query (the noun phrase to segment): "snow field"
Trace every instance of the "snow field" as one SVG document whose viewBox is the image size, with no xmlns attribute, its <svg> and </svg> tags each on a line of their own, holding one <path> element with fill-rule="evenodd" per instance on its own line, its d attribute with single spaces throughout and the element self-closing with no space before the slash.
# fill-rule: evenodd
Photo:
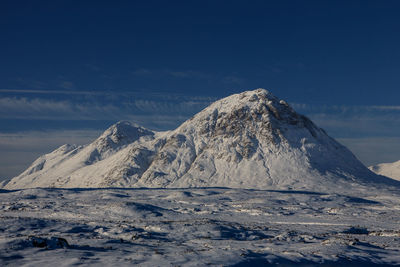
<svg viewBox="0 0 400 267">
<path fill-rule="evenodd" d="M 55 263 L 67 266 L 74 264 L 97 265 L 121 265 L 138 264 L 142 266 L 203 266 L 208 264 L 230 266 L 245 264 L 284 263 L 289 264 L 327 263 L 366 264 L 400 264 L 400 208 L 399 191 L 373 191 L 370 195 L 363 194 L 347 195 L 319 192 L 288 190 L 256 190 L 217 188 L 179 189 L 114 189 L 32 189 L 9 191 L 3 190 L 0 194 L 0 214 L 2 223 L 0 227 L 0 251 L 1 265 L 21 266 L 49 266 Z"/>
</svg>

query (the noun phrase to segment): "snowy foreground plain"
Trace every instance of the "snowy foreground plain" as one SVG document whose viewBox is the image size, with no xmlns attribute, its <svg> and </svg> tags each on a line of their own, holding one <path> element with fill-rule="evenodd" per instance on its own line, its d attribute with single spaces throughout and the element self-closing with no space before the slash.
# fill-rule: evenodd
<svg viewBox="0 0 400 267">
<path fill-rule="evenodd" d="M 400 193 L 396 189 L 359 191 L 353 194 L 341 194 L 309 191 L 255 190 L 220 188 L 174 189 L 129 189 L 110 188 L 106 189 L 32 189 L 0 191 L 0 259 L 0 265 L 22 266 L 87 265 L 97 265 L 120 266 L 136 264 L 143 266 L 202 266 L 207 265 L 238 266 L 262 266 L 279 263 L 288 266 L 312 266 L 317 263 L 326 266 L 344 265 L 358 266 L 393 265 L 400 264 Z"/>
</svg>

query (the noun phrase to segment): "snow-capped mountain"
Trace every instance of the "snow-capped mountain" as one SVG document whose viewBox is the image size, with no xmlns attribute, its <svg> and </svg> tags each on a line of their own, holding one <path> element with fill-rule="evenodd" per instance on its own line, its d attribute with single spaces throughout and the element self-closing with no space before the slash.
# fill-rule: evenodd
<svg viewBox="0 0 400 267">
<path fill-rule="evenodd" d="M 370 171 L 346 148 L 330 137 L 306 117 L 297 113 L 284 101 L 280 100 L 264 89 L 258 89 L 230 96 L 215 102 L 173 131 L 163 132 L 155 132 L 127 122 L 120 122 L 112 126 L 101 136 L 91 144 L 84 146 L 65 145 L 54 151 L 39 158 L 24 172 L 10 181 L 4 188 L 57 187 L 198 187 L 219 186 L 241 188 L 294 188 L 298 189 L 325 188 L 349 188 L 349 183 L 379 182 L 391 180 L 376 175 Z"/>
<path fill-rule="evenodd" d="M 369 169 L 377 174 L 389 177 L 390 178 L 400 181 L 400 160 L 392 163 L 383 163 L 372 166 L 369 167 Z"/>
</svg>

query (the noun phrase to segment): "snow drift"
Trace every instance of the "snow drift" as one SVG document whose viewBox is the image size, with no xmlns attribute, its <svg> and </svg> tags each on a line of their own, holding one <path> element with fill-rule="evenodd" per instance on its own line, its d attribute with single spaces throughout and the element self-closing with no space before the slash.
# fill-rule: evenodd
<svg viewBox="0 0 400 267">
<path fill-rule="evenodd" d="M 94 142 L 85 146 L 64 145 L 53 152 L 40 157 L 24 172 L 10 181 L 4 188 L 59 187 L 67 188 L 74 187 L 203 187 L 218 186 L 240 188 L 293 188 L 300 189 L 349 187 L 349 183 L 388 182 L 392 180 L 377 176 L 360 163 L 350 151 L 330 137 L 306 117 L 297 113 L 284 101 L 277 98 L 263 88 L 230 96 L 215 102 L 185 122 L 175 130 L 166 132 L 155 132 L 127 122 L 119 122 L 108 129 Z"/>
</svg>

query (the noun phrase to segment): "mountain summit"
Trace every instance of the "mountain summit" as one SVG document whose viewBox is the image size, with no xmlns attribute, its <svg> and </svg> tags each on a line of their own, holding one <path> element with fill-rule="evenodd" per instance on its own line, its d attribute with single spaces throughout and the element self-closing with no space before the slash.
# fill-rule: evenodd
<svg viewBox="0 0 400 267">
<path fill-rule="evenodd" d="M 39 158 L 24 172 L 10 181 L 4 188 L 57 187 L 204 187 L 217 186 L 241 188 L 249 188 L 304 189 L 348 187 L 350 183 L 382 182 L 384 178 L 375 175 L 359 162 L 349 150 L 330 137 L 306 117 L 297 113 L 284 101 L 279 99 L 263 88 L 229 96 L 215 102 L 173 131 L 163 132 L 155 132 L 127 122 L 120 122 L 112 126 L 101 136 L 91 144 L 84 146 L 65 145 L 54 151 Z"/>
</svg>

